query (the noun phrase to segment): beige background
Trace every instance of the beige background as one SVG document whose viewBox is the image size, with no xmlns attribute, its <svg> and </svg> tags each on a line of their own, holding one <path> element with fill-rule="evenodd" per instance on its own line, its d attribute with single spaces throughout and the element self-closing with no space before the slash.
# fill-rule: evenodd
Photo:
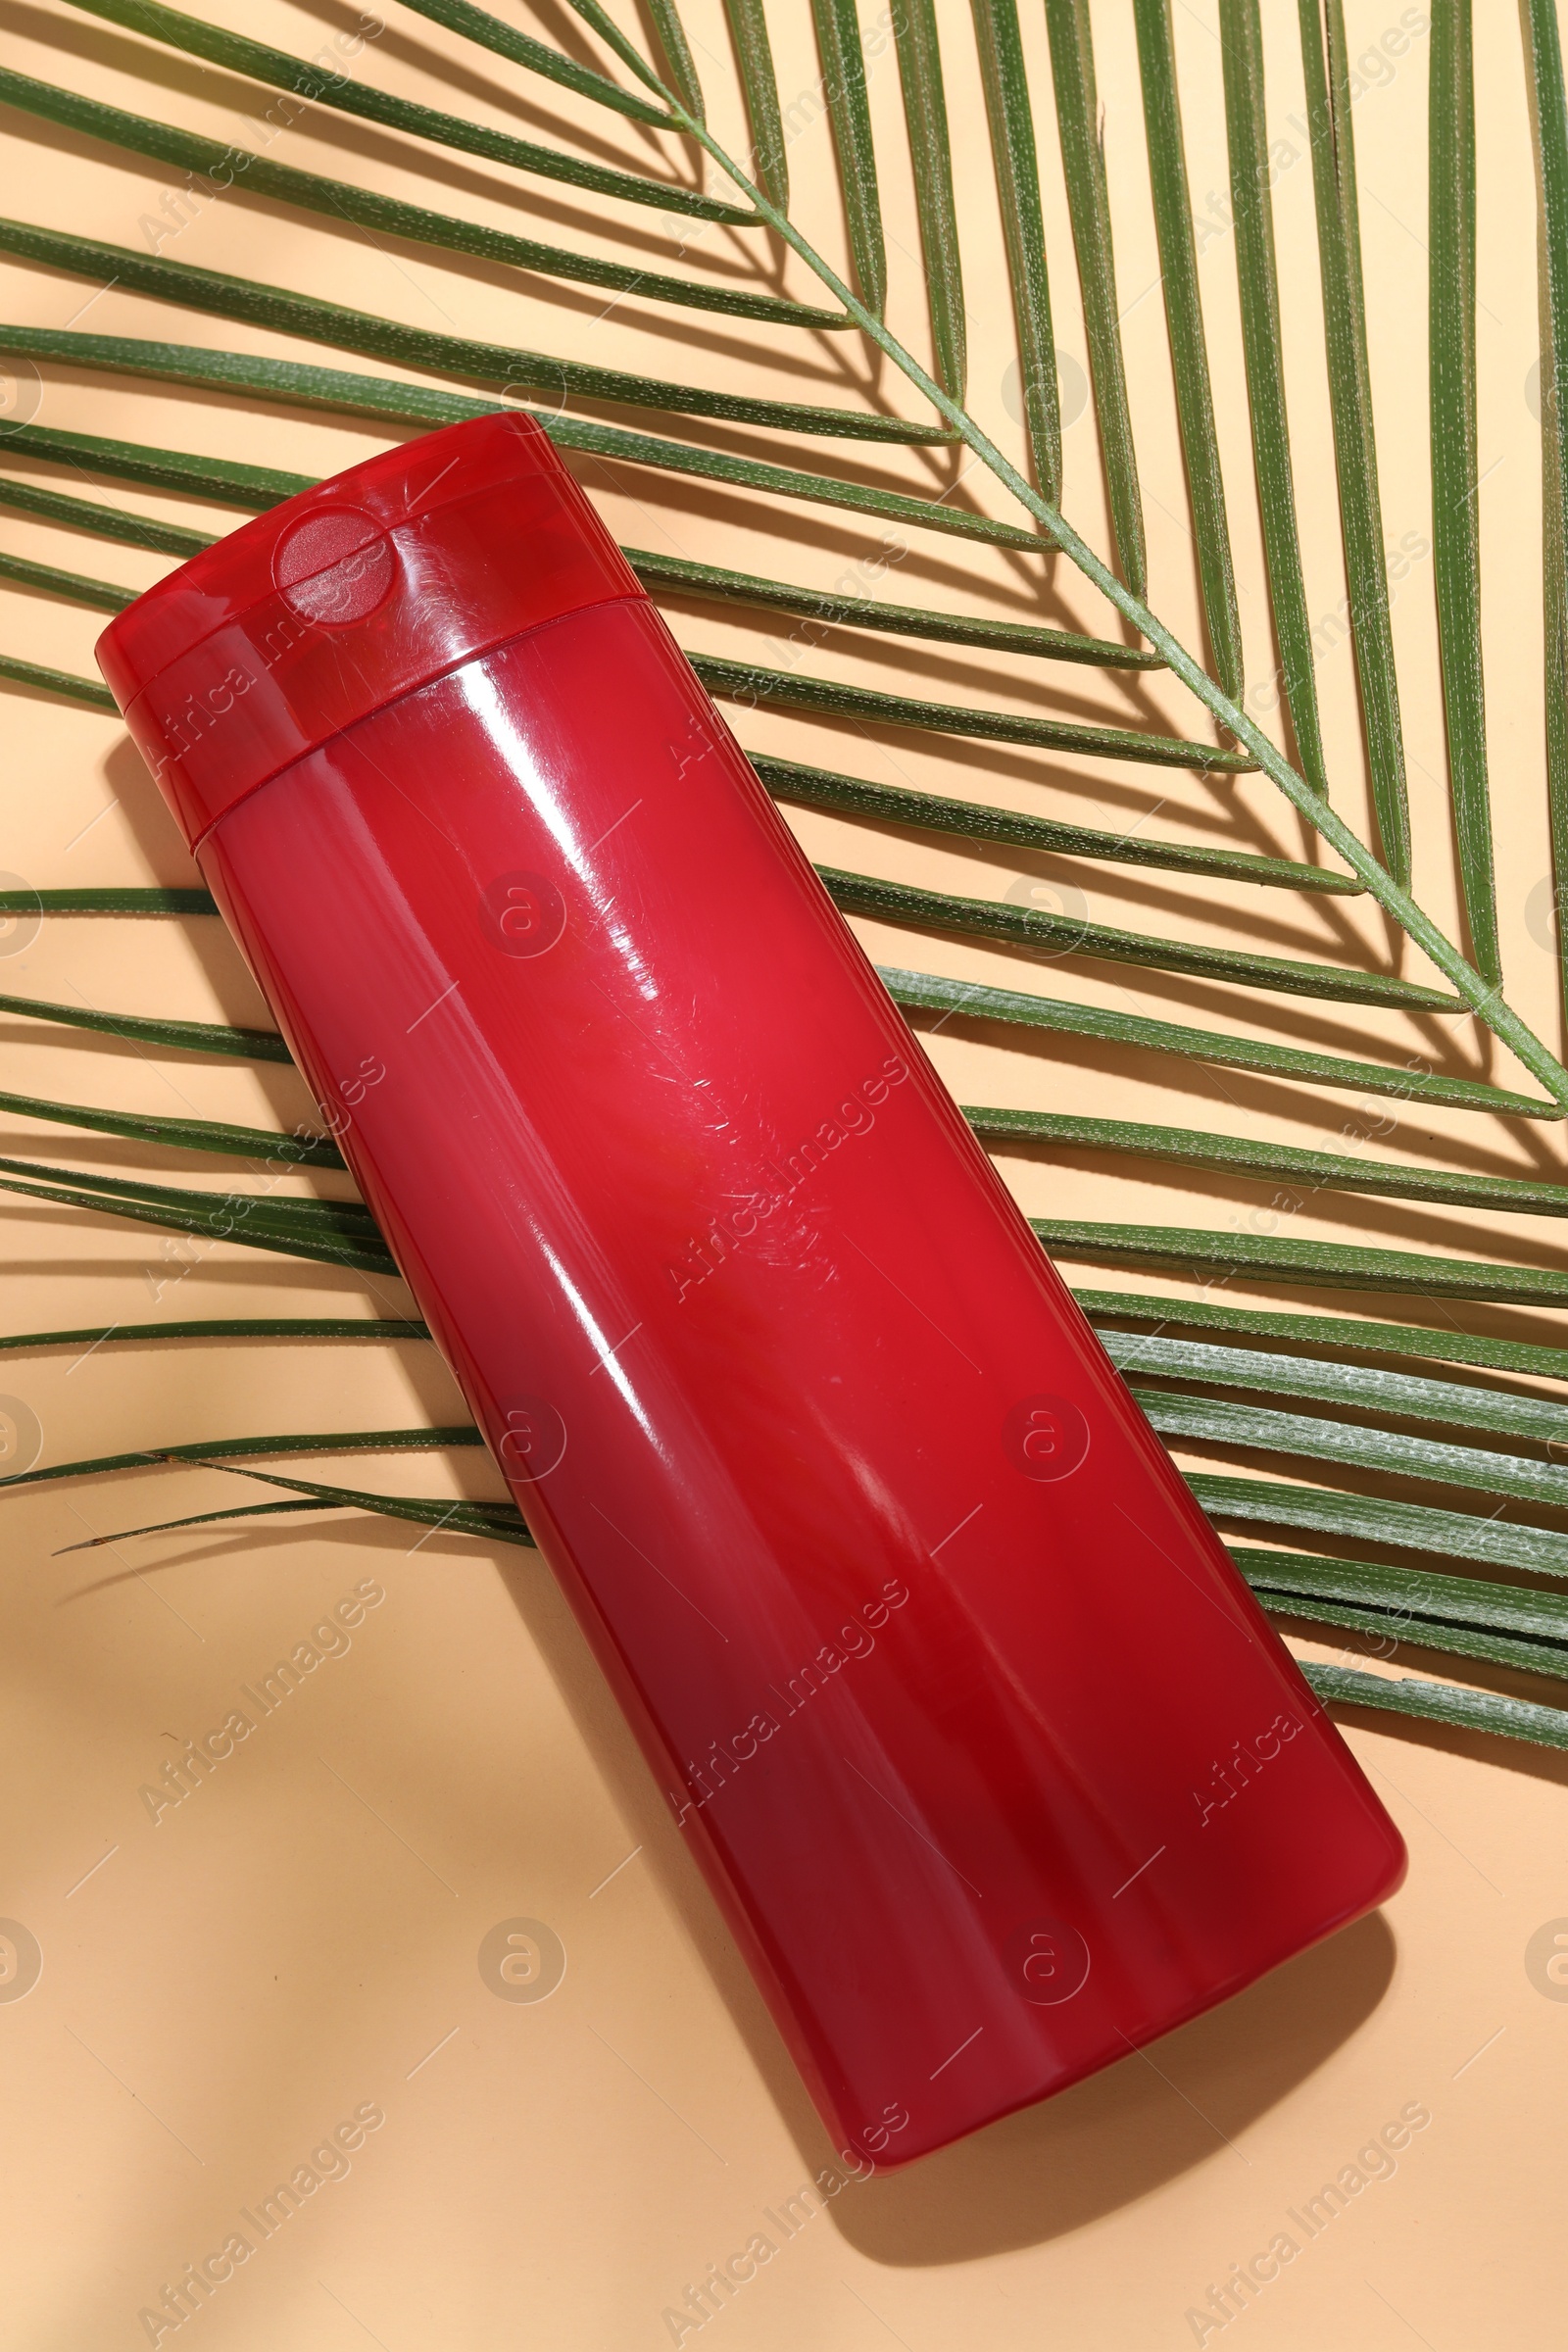
<svg viewBox="0 0 1568 2352">
<path fill-rule="evenodd" d="M 0 1911 L 38 1938 L 42 1979 L 0 2016 L 8 2129 L 4 2290 L 11 2340 L 41 2352 L 146 2342 L 137 2315 L 363 2102 L 386 2123 L 179 2334 L 230 2352 L 666 2344 L 662 2314 L 828 2157 L 819 2129 L 561 1601 L 530 1556 L 352 1517 L 194 1532 L 56 1556 L 83 1538 L 258 1495 L 218 1471 L 151 1471 L 5 1497 Z M 906 2174 L 848 2189 L 709 2324 L 732 2352 L 1089 2344 L 1114 2352 L 1194 2341 L 1185 2314 L 1411 2101 L 1433 2121 L 1248 2311 L 1253 2352 L 1335 2343 L 1451 2352 L 1553 2340 L 1561 2302 L 1562 2052 L 1568 2013 L 1526 1976 L 1526 1942 L 1567 1909 L 1564 1770 L 1546 1755 L 1358 1716 L 1347 1732 L 1411 1844 L 1411 1879 L 1391 1908 L 1144 2055 Z M 1526 909 L 1546 873 L 1542 745 L 1534 206 L 1517 21 L 1480 11 L 1482 528 L 1500 897 L 1513 1001 L 1554 1041 L 1553 963 Z M 867 385 L 862 353 L 391 246 L 238 197 L 207 209 L 164 251 L 409 320 L 704 381 L 849 404 Z M 1425 17 L 1388 0 L 1349 8 L 1386 538 L 1407 555 L 1396 605 L 1422 897 L 1454 921 L 1435 649 L 1425 421 Z M 457 1395 L 427 1348 L 209 1343 L 7 1355 L 0 1384 L 40 1419 L 47 1460 L 207 1437 L 460 1419 Z M 1383 1105 L 1058 1038 L 1022 1046 L 950 1026 L 931 1049 L 961 1101 L 1094 1110 L 1500 1172 L 1561 1171 L 1562 1133 L 1439 1113 L 1371 1141 Z M 407 1313 L 407 1294 L 352 1275 L 12 1200 L 5 1220 L 7 1331 L 238 1313 Z M 748 744 L 997 804 L 1301 856 L 1300 829 L 1272 787 L 749 715 Z M 795 814 L 821 859 L 985 896 L 1051 879 L 1102 920 L 1336 959 L 1391 947 L 1369 906 L 988 852 Z M 2 863 L 39 887 L 189 878 L 174 833 L 117 723 L 8 690 Z M 1195 593 L 1127 9 L 1094 9 L 1155 606 L 1196 643 Z M 862 924 L 885 961 L 1518 1082 L 1469 1029 L 1070 961 L 1047 964 Z M 1203 731 L 1178 688 L 892 640 L 790 641 L 791 624 L 694 607 L 672 614 L 686 644 L 937 696 Z M 216 924 L 60 921 L 7 934 L 0 988 L 136 1011 L 258 1021 L 264 1010 Z M 272 154 L 499 224 L 674 267 L 668 224 L 314 110 Z M 1269 724 L 1269 640 L 1239 356 L 1213 0 L 1174 9 L 1253 705 Z M 579 470 L 623 540 L 830 586 L 889 552 L 855 518 L 586 462 Z M 1343 595 L 1293 19 L 1287 0 L 1265 0 L 1295 443 L 1312 612 L 1331 616 Z M 385 443 L 353 421 L 45 370 L 42 415 L 65 426 L 324 473 Z M 8 1018 L 0 1032 L 0 1086 L 72 1100 L 284 1123 L 306 1108 L 292 1074 L 151 1054 Z M 162 118 L 256 144 L 257 90 L 54 5 L 0 14 L 7 64 Z M 966 10 L 941 8 L 960 182 L 974 406 L 1009 448 L 1009 316 Z M 1268 1231 L 1274 1188 L 1079 1153 L 1003 1162 L 1032 1211 Z M 11 210 L 134 248 L 172 176 L 5 114 Z M 152 1825 L 137 1790 L 363 1579 L 386 1593 L 338 1655 L 192 1797 Z M 559 140 L 573 104 L 396 11 L 353 68 L 377 85 Z M 868 593 L 1105 629 L 1110 616 L 1067 570 L 917 534 Z M 379 368 L 125 295 L 7 264 L 8 317 Z M 1542 1224 L 1320 1195 L 1289 1230 L 1562 1265 Z M 843 251 L 807 9 L 771 9 L 802 224 Z M 917 247 L 887 23 L 866 0 L 896 321 L 923 351 Z M 518 1915 L 547 1921 L 566 1947 L 565 1981 L 543 2005 L 497 1999 L 475 1964 L 486 1932 Z M 1022 10 L 1044 160 L 1058 338 L 1079 370 L 1085 354 L 1053 127 L 1043 16 Z M 221 1187 L 230 1171 L 8 1119 L 5 1152 Z M 0 649 L 86 672 L 94 616 L 7 590 Z M 1319 673 L 1338 804 L 1366 821 L 1350 657 L 1331 622 Z M 0 514 L 0 547 L 140 586 L 162 562 Z M 952 479 L 950 458 L 815 441 L 769 453 L 913 489 Z M 203 12 L 307 56 L 358 19 L 320 1 Z M 342 1474 L 418 1493 L 499 1490 L 482 1461 L 350 1459 Z M 720 133 L 740 140 L 721 9 L 687 10 Z M 1091 418 L 1066 429 L 1067 509 L 1103 545 L 1103 507 Z M 225 513 L 39 469 L 36 478 L 218 529 Z M 586 153 L 646 165 L 656 143 L 628 123 L 576 110 Z M 746 281 L 758 247 L 716 228 L 692 239 L 686 265 Z M 1549 1318 L 1457 1308 L 1462 1326 L 1555 1339 Z M 752 449 L 766 436 L 694 424 L 691 439 Z M 1076 1279 L 1147 1290 L 1181 1286 L 1069 1267 Z M 915 397 L 885 370 L 870 388 L 911 416 Z M 527 22 L 554 38 L 571 22 L 546 2 Z M 1384 1300 L 1276 1299 L 1396 1314 Z M 1394 1664 L 1466 1680 L 1419 1651 Z M 956 495 L 1004 509 L 973 473 Z"/>
</svg>

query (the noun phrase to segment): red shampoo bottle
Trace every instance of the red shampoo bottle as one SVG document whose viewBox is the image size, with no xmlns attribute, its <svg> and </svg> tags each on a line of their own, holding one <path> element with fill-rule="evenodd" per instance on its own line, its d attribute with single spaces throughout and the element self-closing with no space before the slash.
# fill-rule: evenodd
<svg viewBox="0 0 1568 2352">
<path fill-rule="evenodd" d="M 893 2166 L 1066 2085 L 1219 2000 L 1388 1896 L 1404 1869 L 1400 1838 L 1247 1590 L 622 558 L 539 427 L 515 415 L 468 421 L 369 461 L 250 522 L 142 597 L 104 633 L 100 663 L 553 1571 L 564 1585 L 840 2149 Z"/>
</svg>

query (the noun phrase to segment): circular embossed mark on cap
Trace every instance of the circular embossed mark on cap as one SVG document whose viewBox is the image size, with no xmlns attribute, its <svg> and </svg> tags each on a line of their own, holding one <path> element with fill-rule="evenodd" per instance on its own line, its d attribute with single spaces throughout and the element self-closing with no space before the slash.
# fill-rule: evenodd
<svg viewBox="0 0 1568 2352">
<path fill-rule="evenodd" d="M 343 626 L 365 619 L 385 601 L 396 579 L 397 561 L 387 537 L 368 514 L 355 509 L 324 509 L 309 514 L 286 531 L 273 550 L 273 578 L 283 599 L 300 617 L 327 626 Z"/>
</svg>

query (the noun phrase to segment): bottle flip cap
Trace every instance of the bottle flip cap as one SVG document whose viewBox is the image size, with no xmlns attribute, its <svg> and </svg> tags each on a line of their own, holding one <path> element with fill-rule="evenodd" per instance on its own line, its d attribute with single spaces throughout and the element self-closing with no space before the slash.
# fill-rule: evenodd
<svg viewBox="0 0 1568 2352">
<path fill-rule="evenodd" d="M 521 632 L 586 607 L 643 594 L 640 584 L 540 425 L 524 414 L 497 412 L 381 454 L 248 522 L 159 583 L 111 623 L 96 647 L 99 665 L 191 849 L 237 801 L 343 729 Z"/>
</svg>

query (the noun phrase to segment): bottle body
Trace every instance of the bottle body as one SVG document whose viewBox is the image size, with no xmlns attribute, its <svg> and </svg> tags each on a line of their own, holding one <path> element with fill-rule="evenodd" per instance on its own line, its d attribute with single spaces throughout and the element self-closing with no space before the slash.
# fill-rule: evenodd
<svg viewBox="0 0 1568 2352">
<path fill-rule="evenodd" d="M 622 595 L 532 627 L 348 725 L 223 811 L 197 855 L 551 1568 L 562 1580 L 840 2147 L 896 2165 L 1079 2078 L 1210 2004 L 1382 1899 L 1403 1868 L 1398 1838 L 1220 1546 L 650 605 Z"/>
</svg>

